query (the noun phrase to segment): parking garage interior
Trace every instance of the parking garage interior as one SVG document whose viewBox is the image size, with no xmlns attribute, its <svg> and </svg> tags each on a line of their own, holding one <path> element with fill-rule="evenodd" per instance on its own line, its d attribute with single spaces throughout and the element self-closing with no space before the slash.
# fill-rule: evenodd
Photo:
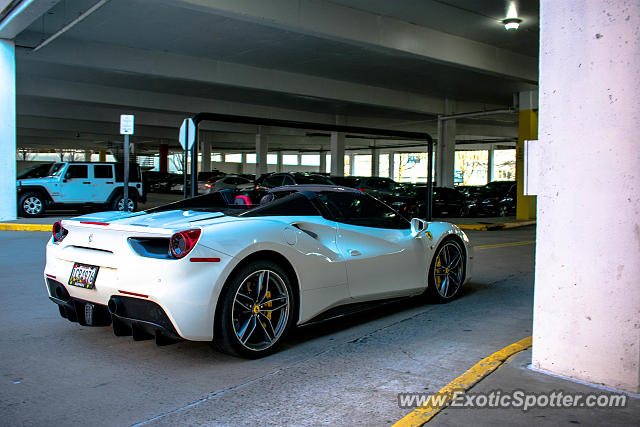
<svg viewBox="0 0 640 427">
<path fill-rule="evenodd" d="M 57 315 L 37 306 L 35 321 L 18 308 L 46 298 L 42 277 L 44 233 L 3 231 L 2 265 L 9 270 L 14 245 L 25 254 L 23 277 L 8 271 L 2 280 L 14 307 L 2 315 L 6 335 L 1 351 L 11 363 L 5 368 L 1 410 L 12 424 L 43 424 L 50 409 L 58 422 L 78 423 L 82 416 L 107 416 L 108 412 L 71 404 L 72 414 L 37 403 L 59 384 L 44 362 L 27 390 L 18 390 L 38 358 L 19 360 L 24 351 L 54 354 L 65 371 L 80 363 L 79 370 L 110 406 L 123 405 L 118 386 L 131 387 L 137 394 L 113 424 L 232 424 L 260 422 L 260 412 L 282 415 L 277 424 L 389 425 L 408 414 L 390 401 L 400 392 L 436 392 L 488 355 L 531 335 L 533 344 L 521 357 L 522 373 L 559 379 L 555 387 L 596 387 L 629 396 L 633 402 L 622 412 L 606 411 L 591 419 L 584 413 L 534 412 L 551 420 L 623 423 L 637 415 L 640 390 L 640 258 L 638 118 L 640 6 L 635 1 L 468 0 L 277 0 L 273 1 L 179 0 L 0 0 L 0 199 L 0 219 L 8 230 L 27 221 L 17 217 L 16 174 L 35 164 L 60 161 L 123 161 L 124 147 L 119 118 L 124 114 L 136 117 L 129 153 L 144 170 L 181 174 L 195 163 L 198 172 L 259 176 L 268 173 L 299 172 L 320 173 L 330 177 L 385 177 L 400 183 L 425 184 L 431 171 L 434 186 L 454 188 L 505 180 L 516 183 L 515 211 L 506 218 L 445 218 L 467 228 L 476 251 L 474 281 L 458 300 L 444 306 L 403 303 L 341 323 L 296 332 L 283 353 L 242 365 L 204 346 L 183 343 L 161 349 L 138 347 L 128 355 L 127 345 L 104 333 L 88 338 L 86 328 L 74 333 L 67 325 L 56 332 Z M 254 118 L 431 134 L 434 141 L 430 171 L 427 142 L 388 136 L 249 124 Z M 247 124 L 208 120 L 198 126 L 196 159 L 187 157 L 178 137 L 182 121 L 204 112 L 247 117 Z M 450 408 L 428 422 L 446 425 L 467 424 L 474 414 Z M 496 412 L 497 421 L 527 424 L 533 420 L 520 412 Z M 153 196 L 158 204 L 182 198 L 182 181 L 170 192 Z M 260 385 L 273 398 L 243 411 L 244 400 L 258 401 L 260 395 L 250 384 Z M 157 396 L 135 384 L 136 366 L 145 373 L 143 383 L 161 390 Z M 178 385 L 157 372 L 165 366 L 183 382 Z M 518 20 L 518 29 L 505 29 L 509 17 Z M 17 282 L 29 289 L 20 295 L 11 286 Z M 317 395 L 322 401 L 315 410 L 307 408 Z M 61 387 L 70 394 L 76 387 L 74 381 Z M 37 222 L 48 225 L 55 219 L 48 215 Z M 193 373 L 174 365 L 193 364 Z M 99 342 L 108 342 L 108 352 L 100 352 Z M 482 232 L 499 222 L 501 230 Z M 136 358 L 155 358 L 137 366 Z M 448 318 L 456 330 L 447 335 Z"/>
</svg>

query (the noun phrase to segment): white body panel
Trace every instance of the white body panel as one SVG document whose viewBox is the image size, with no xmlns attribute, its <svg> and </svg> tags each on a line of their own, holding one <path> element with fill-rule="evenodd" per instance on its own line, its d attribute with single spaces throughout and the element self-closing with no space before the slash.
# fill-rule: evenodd
<svg viewBox="0 0 640 427">
<path fill-rule="evenodd" d="M 111 296 L 122 295 L 121 291 L 143 295 L 160 306 L 166 313 L 181 337 L 191 340 L 212 340 L 215 311 L 223 286 L 236 266 L 247 257 L 260 251 L 272 251 L 286 258 L 294 270 L 300 308 L 296 323 L 304 323 L 330 308 L 347 303 L 392 296 L 411 295 L 424 291 L 427 285 L 427 273 L 435 247 L 447 234 L 455 234 L 463 240 L 467 251 L 471 250 L 465 235 L 451 223 L 430 223 L 428 229 L 434 238 L 430 241 L 425 234 L 413 239 L 407 230 L 372 229 L 368 237 L 359 237 L 353 229 L 347 232 L 348 226 L 317 216 L 293 217 L 232 217 L 213 212 L 175 211 L 147 214 L 143 212 L 132 214 L 109 212 L 94 214 L 62 221 L 69 234 L 61 243 L 48 242 L 44 275 L 53 278 L 64 285 L 72 297 L 106 306 Z M 156 259 L 138 255 L 127 242 L 128 237 L 169 237 L 176 232 L 201 227 L 202 234 L 193 251 L 184 259 Z M 99 266 L 94 290 L 67 285 L 74 262 Z M 347 250 L 353 246 L 363 254 L 362 261 L 353 261 Z M 191 257 L 220 258 L 219 262 L 189 262 Z M 469 252 L 466 279 L 470 277 L 471 265 Z M 83 224 L 79 221 L 102 222 L 110 225 Z"/>
</svg>

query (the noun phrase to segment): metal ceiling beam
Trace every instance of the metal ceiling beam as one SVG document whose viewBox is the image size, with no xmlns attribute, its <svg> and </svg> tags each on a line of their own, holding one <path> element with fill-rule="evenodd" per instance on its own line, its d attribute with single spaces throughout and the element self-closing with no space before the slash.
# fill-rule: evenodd
<svg viewBox="0 0 640 427">
<path fill-rule="evenodd" d="M 35 51 L 37 51 L 46 46 L 55 40 L 68 31 L 76 25 L 84 20 L 97 10 L 103 6 L 111 0 L 100 0 L 87 10 L 74 19 L 57 31 L 48 37 L 32 49 Z"/>
<path fill-rule="evenodd" d="M 2 9 L 3 15 L 0 25 L 0 38 L 13 39 L 20 33 L 59 2 L 61 0 L 23 0 L 21 1 L 14 1 L 8 2 L 4 1 L 0 4 L 4 4 L 5 8 Z"/>
</svg>

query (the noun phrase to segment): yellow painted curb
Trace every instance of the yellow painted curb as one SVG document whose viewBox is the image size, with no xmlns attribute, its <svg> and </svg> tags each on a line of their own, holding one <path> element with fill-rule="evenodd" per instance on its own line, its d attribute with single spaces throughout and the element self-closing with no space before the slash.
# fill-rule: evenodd
<svg viewBox="0 0 640 427">
<path fill-rule="evenodd" d="M 0 223 L 0 230 L 17 231 L 39 231 L 52 232 L 52 224 L 29 224 L 7 223 Z"/>
<path fill-rule="evenodd" d="M 486 224 L 456 224 L 457 227 L 464 230 L 472 230 L 485 231 L 516 228 L 536 224 L 536 220 L 530 220 L 528 221 L 520 221 L 504 223 Z"/>
<path fill-rule="evenodd" d="M 421 426 L 430 420 L 439 412 L 450 404 L 454 397 L 454 393 L 458 393 L 463 390 L 467 390 L 495 370 L 510 357 L 519 352 L 528 349 L 532 344 L 532 337 L 530 336 L 506 347 L 496 352 L 477 363 L 462 375 L 452 381 L 440 390 L 423 405 L 407 415 L 393 425 L 395 427 Z M 437 396 L 439 397 L 439 406 L 432 406 L 433 399 Z"/>
<path fill-rule="evenodd" d="M 486 231 L 488 230 L 487 225 L 473 224 L 455 224 L 457 227 L 461 229 L 472 230 Z"/>
<path fill-rule="evenodd" d="M 536 243 L 535 239 L 530 241 L 524 241 L 514 242 L 495 244 L 482 245 L 474 246 L 473 249 L 476 250 L 481 250 L 506 247 L 511 247 L 525 245 L 534 244 Z"/>
</svg>

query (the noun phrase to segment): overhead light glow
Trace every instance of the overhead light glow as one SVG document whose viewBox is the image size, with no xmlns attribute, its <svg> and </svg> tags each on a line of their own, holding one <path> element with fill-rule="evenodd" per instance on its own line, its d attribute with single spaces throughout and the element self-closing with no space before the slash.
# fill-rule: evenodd
<svg viewBox="0 0 640 427">
<path fill-rule="evenodd" d="M 510 1 L 507 12 L 506 17 L 502 22 L 504 25 L 506 30 L 518 30 L 519 26 L 523 19 L 518 18 L 517 12 L 516 5 L 515 1 Z"/>
<path fill-rule="evenodd" d="M 507 18 L 509 19 L 505 19 L 501 22 L 504 24 L 506 30 L 517 30 L 522 20 L 518 18 Z"/>
</svg>

